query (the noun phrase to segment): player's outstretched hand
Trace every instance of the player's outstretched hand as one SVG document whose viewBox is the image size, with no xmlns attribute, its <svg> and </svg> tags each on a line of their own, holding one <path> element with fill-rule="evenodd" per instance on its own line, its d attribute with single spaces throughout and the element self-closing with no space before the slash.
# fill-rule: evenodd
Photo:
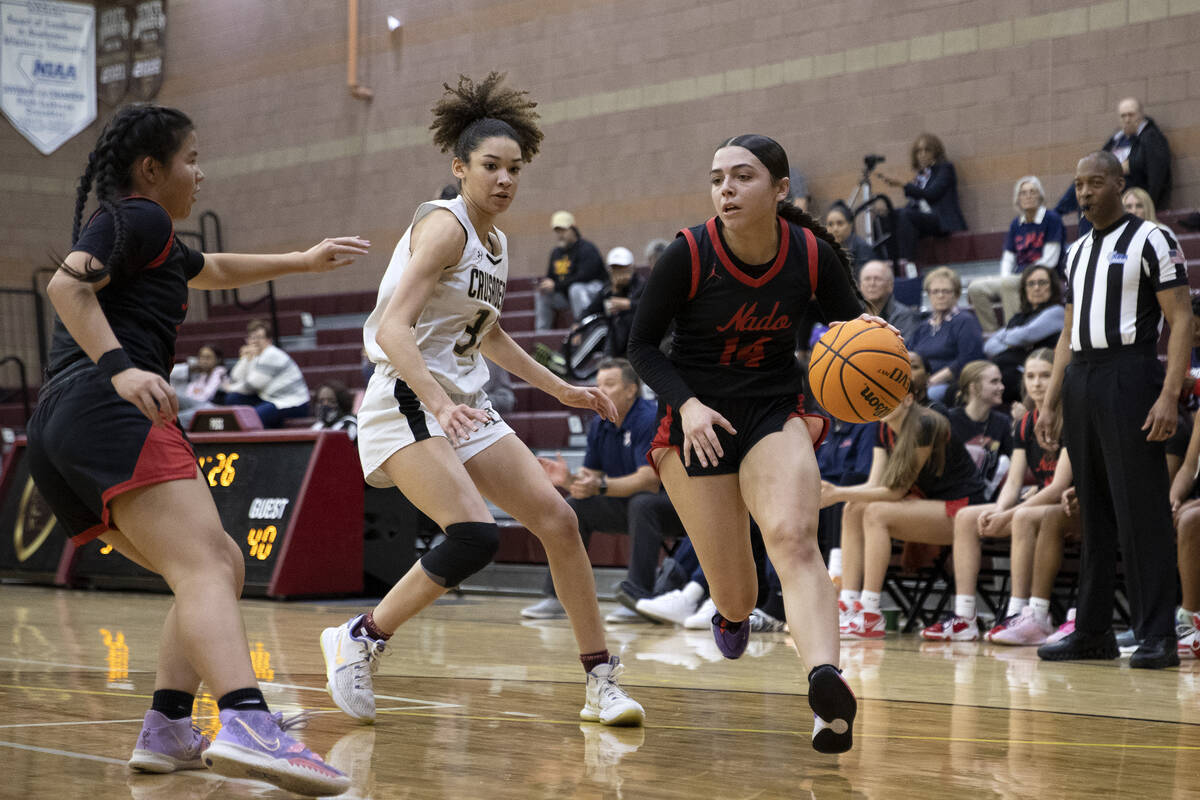
<svg viewBox="0 0 1200 800">
<path fill-rule="evenodd" d="M 605 419 L 615 423 L 617 419 L 617 411 L 612 401 L 597 387 L 584 387 L 566 384 L 556 397 L 563 404 L 571 407 L 591 409 Z"/>
<path fill-rule="evenodd" d="M 715 466 L 724 454 L 714 427 L 718 425 L 732 435 L 736 435 L 736 431 L 730 422 L 719 413 L 703 404 L 693 396 L 680 407 L 680 423 L 684 438 L 682 455 L 685 468 L 690 465 L 693 450 L 701 467 Z"/>
<path fill-rule="evenodd" d="M 471 433 L 479 430 L 480 424 L 486 424 L 490 418 L 486 412 L 464 404 L 447 405 L 436 414 L 438 422 L 449 438 L 452 445 L 456 447 L 470 439 Z"/>
<path fill-rule="evenodd" d="M 119 396 L 136 406 L 155 426 L 162 426 L 174 420 L 178 413 L 178 403 L 176 393 L 167 381 L 155 373 L 135 368 L 128 368 L 112 376 L 112 383 Z"/>
<path fill-rule="evenodd" d="M 309 272 L 324 272 L 340 268 L 351 264 L 358 255 L 367 255 L 370 245 L 369 241 L 356 236 L 327 238 L 311 248 L 304 253 L 304 259 Z"/>
</svg>

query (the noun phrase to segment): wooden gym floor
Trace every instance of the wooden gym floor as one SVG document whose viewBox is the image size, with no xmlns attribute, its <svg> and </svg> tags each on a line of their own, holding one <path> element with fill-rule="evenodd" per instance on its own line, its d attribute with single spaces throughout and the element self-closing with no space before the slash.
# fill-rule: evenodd
<svg viewBox="0 0 1200 800">
<path fill-rule="evenodd" d="M 1162 672 L 1132 671 L 1125 661 L 1065 665 L 1039 663 L 1033 650 L 977 644 L 932 644 L 910 636 L 844 644 L 844 666 L 861 703 L 853 752 L 836 758 L 813 753 L 803 671 L 785 634 L 754 635 L 747 655 L 735 663 L 721 659 L 709 634 L 649 625 L 610 626 L 610 646 L 628 666 L 623 683 L 648 711 L 645 729 L 609 729 L 578 722 L 583 679 L 566 621 L 524 623 L 517 613 L 527 600 L 470 596 L 443 600 L 397 633 L 375 681 L 381 712 L 375 726 L 358 726 L 335 709 L 326 694 L 317 636 L 323 627 L 341 622 L 360 605 L 246 601 L 243 610 L 256 670 L 273 710 L 320 710 L 301 737 L 354 778 L 350 798 L 847 798 L 1194 798 L 1200 795 L 1200 663 Z M 6 585 L 0 596 L 0 797 L 173 800 L 289 797 L 265 784 L 227 780 L 203 771 L 160 776 L 132 774 L 125 765 L 152 692 L 156 637 L 169 599 L 161 595 L 64 591 Z M 217 708 L 210 695 L 197 702 L 197 723 L 212 732 Z"/>
</svg>

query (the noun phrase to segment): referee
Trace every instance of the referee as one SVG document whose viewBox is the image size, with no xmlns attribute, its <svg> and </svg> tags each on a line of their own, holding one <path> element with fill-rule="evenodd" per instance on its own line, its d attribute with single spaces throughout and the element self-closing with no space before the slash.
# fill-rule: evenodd
<svg viewBox="0 0 1200 800">
<path fill-rule="evenodd" d="M 1159 669 L 1179 665 L 1174 628 L 1176 552 L 1163 441 L 1175 432 L 1178 399 L 1187 367 L 1192 328 L 1186 263 L 1172 234 L 1155 224 L 1124 213 L 1120 199 L 1124 185 L 1121 164 L 1109 153 L 1099 150 L 1078 161 L 1074 186 L 1081 212 L 1095 228 L 1069 247 L 1065 324 L 1057 344 L 1052 376 L 1036 429 L 1044 447 L 1057 446 L 1058 430 L 1062 425 L 1082 513 L 1083 545 L 1075 632 L 1055 643 L 1041 646 L 1037 653 L 1044 660 L 1113 659 L 1119 655 L 1112 629 L 1116 548 L 1120 544 L 1138 649 L 1131 658 L 1130 667 Z M 1170 328 L 1166 370 L 1156 356 L 1156 347 L 1164 315 Z"/>
</svg>

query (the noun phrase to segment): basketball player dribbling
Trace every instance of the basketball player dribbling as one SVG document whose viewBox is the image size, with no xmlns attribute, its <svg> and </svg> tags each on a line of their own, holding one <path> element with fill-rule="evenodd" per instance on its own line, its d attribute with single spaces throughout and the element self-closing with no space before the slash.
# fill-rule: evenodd
<svg viewBox="0 0 1200 800">
<path fill-rule="evenodd" d="M 363 333 L 368 354 L 376 366 L 358 415 L 360 456 L 367 482 L 376 487 L 394 486 L 441 527 L 446 538 L 423 556 L 371 611 L 323 632 L 321 638 L 330 694 L 341 709 L 361 722 L 375 720 L 373 677 L 388 638 L 411 617 L 492 561 L 500 536 L 484 498 L 492 500 L 537 535 L 546 550 L 557 592 L 572 625 L 587 679 L 581 719 L 611 725 L 638 725 L 645 711 L 616 683 L 623 666 L 607 648 L 590 565 L 573 512 L 556 490 L 534 456 L 493 409 L 483 389 L 489 375 L 483 356 L 569 406 L 593 410 L 615 420 L 616 408 L 600 390 L 569 385 L 529 357 L 498 324 L 507 279 L 509 258 L 505 235 L 493 224 L 515 198 L 522 167 L 537 153 L 542 137 L 526 93 L 506 87 L 494 72 L 477 85 L 463 76 L 434 108 L 434 144 L 453 153 L 452 170 L 461 187 L 457 198 L 423 203 L 396 248 Z"/>
<path fill-rule="evenodd" d="M 829 421 L 802 412 L 803 371 L 794 354 L 798 327 L 813 296 L 829 320 L 858 318 L 864 308 L 850 277 L 848 258 L 829 233 L 802 211 L 784 203 L 789 188 L 787 155 L 777 142 L 762 135 L 742 135 L 726 141 L 714 153 L 710 177 L 715 216 L 706 223 L 683 230 L 656 263 L 635 318 L 629 349 L 630 360 L 660 399 L 660 425 L 650 455 L 690 537 L 709 582 L 717 612 L 712 619 L 713 636 L 726 658 L 738 658 L 746 649 L 757 588 L 749 535 L 750 514 L 761 527 L 768 555 L 779 574 L 792 637 L 804 662 L 810 667 L 808 697 L 814 713 L 813 748 L 827 754 L 850 750 L 856 701 L 839 670 L 839 635 L 835 592 L 816 542 L 821 479 L 813 450 Z M 672 322 L 676 325 L 669 357 L 657 347 Z M 887 326 L 877 317 L 860 317 Z"/>
<path fill-rule="evenodd" d="M 302 253 L 274 255 L 201 254 L 176 239 L 172 222 L 188 217 L 201 181 L 195 132 L 190 118 L 174 108 L 139 104 L 120 110 L 105 128 L 89 158 L 77 192 L 71 249 L 46 288 L 57 314 L 47 378 L 28 429 L 30 471 L 38 488 L 78 546 L 98 537 L 137 564 L 163 576 L 175 597 L 161 635 L 154 694 L 129 765 L 136 770 L 161 773 L 208 767 L 225 776 L 258 778 L 297 793 L 319 795 L 344 793 L 351 781 L 285 732 L 290 722 L 271 714 L 255 679 L 238 604 L 246 563 L 238 544 L 226 533 L 191 446 L 176 421 L 178 402 L 167 380 L 174 361 L 177 328 L 185 319 L 189 289 L 233 288 L 295 272 L 335 270 L 367 251 L 368 242 L 353 237 L 327 239 Z M 201 679 L 218 699 L 222 727 L 212 744 L 192 726 L 192 707 Z M 82 226 L 82 213 L 93 184 L 100 209 Z"/>
</svg>

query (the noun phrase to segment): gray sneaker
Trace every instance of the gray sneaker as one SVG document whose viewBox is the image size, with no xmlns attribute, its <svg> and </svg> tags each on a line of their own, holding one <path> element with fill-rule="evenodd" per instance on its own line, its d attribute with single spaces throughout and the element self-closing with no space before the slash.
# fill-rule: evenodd
<svg viewBox="0 0 1200 800">
<path fill-rule="evenodd" d="M 551 595 L 536 603 L 521 610 L 521 616 L 528 619 L 535 619 L 539 620 L 565 618 L 566 614 L 565 610 L 558 598 Z"/>
<path fill-rule="evenodd" d="M 650 624 L 650 620 L 638 613 L 623 606 L 619 606 L 605 616 L 604 621 L 610 624 Z"/>
</svg>

